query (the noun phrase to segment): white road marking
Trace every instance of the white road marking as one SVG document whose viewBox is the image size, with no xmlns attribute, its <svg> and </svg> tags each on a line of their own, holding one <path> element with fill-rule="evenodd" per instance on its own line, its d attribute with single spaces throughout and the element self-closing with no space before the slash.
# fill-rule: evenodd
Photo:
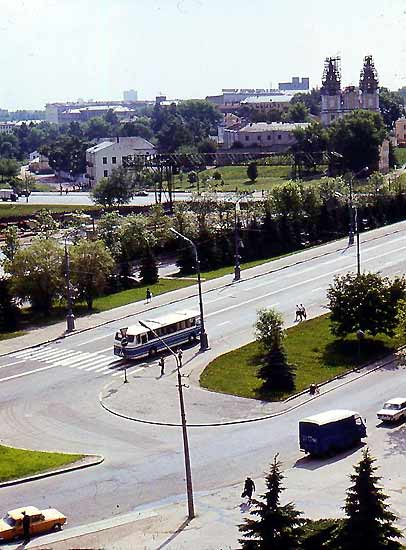
<svg viewBox="0 0 406 550">
<path fill-rule="evenodd" d="M 24 359 L 17 361 L 0 366 L 0 369 L 12 366 L 18 364 L 24 363 L 27 361 Z"/>
<path fill-rule="evenodd" d="M 318 287 L 314 289 L 313 288 L 311 292 L 317 292 L 326 290 L 322 287 Z"/>
<path fill-rule="evenodd" d="M 114 346 L 113 344 L 111 345 L 107 348 L 102 350 L 99 350 L 98 353 L 104 353 L 108 351 L 109 351 L 113 352 Z"/>
<path fill-rule="evenodd" d="M 217 325 L 218 327 L 231 323 L 231 321 L 227 321 L 220 323 Z"/>
<path fill-rule="evenodd" d="M 3 378 L 0 379 L 0 382 L 4 382 L 8 380 L 19 378 L 25 376 L 50 369 L 55 367 L 57 365 L 49 365 L 44 367 L 37 369 L 18 374 Z"/>
<path fill-rule="evenodd" d="M 83 346 L 96 341 L 107 338 L 111 338 L 111 334 L 107 334 L 107 335 L 100 336 L 93 338 L 81 343 L 77 344 L 75 344 L 77 348 L 78 347 Z"/>
</svg>

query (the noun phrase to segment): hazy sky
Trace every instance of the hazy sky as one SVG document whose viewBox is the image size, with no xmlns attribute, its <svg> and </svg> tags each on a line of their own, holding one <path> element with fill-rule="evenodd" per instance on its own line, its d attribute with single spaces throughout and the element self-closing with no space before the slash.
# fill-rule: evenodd
<svg viewBox="0 0 406 550">
<path fill-rule="evenodd" d="M 268 87 L 290 79 L 293 75 L 310 77 L 312 86 L 320 84 L 324 57 L 339 54 L 342 59 L 343 84 L 354 84 L 358 82 L 363 56 L 373 54 L 382 85 L 395 89 L 406 84 L 406 0 L 246 0 L 0 0 L 0 65 L 3 69 L 0 84 L 0 108 L 43 108 L 45 102 L 84 99 L 121 99 L 123 90 L 133 88 L 138 90 L 140 99 L 153 98 L 161 91 L 170 98 L 199 97 L 217 93 L 224 87 Z"/>
</svg>

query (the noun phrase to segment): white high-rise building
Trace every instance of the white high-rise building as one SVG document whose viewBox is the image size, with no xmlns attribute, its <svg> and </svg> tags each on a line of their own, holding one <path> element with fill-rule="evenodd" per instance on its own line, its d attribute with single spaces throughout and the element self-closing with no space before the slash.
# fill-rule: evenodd
<svg viewBox="0 0 406 550">
<path fill-rule="evenodd" d="M 138 99 L 138 94 L 137 90 L 131 89 L 129 90 L 125 90 L 123 93 L 123 100 L 126 101 L 137 101 Z"/>
</svg>

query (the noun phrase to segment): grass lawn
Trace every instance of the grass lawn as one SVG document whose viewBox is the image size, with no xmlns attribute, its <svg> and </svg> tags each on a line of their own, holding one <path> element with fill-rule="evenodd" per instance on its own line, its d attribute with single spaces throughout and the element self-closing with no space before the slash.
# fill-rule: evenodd
<svg viewBox="0 0 406 550">
<path fill-rule="evenodd" d="M 403 148 L 397 147 L 394 149 L 394 153 L 397 165 L 400 166 L 406 163 L 406 148 Z"/>
<path fill-rule="evenodd" d="M 199 186 L 201 191 L 206 190 L 208 186 L 219 191 L 234 191 L 237 187 L 237 191 L 268 190 L 291 179 L 291 166 L 258 166 L 258 178 L 253 183 L 247 178 L 247 166 L 225 166 L 214 169 L 213 168 L 199 172 Z M 197 191 L 197 184 L 190 184 L 187 178 L 187 174 L 183 174 L 183 180 L 181 181 L 178 175 L 175 179 L 175 188 L 190 191 Z M 215 170 L 220 171 L 225 185 L 221 185 L 221 181 L 217 181 L 212 179 L 205 183 L 203 182 L 204 178 L 211 177 Z M 309 184 L 316 179 L 310 179 Z"/>
<path fill-rule="evenodd" d="M 366 338 L 361 345 L 360 361 L 358 357 L 358 342 L 355 336 L 343 340 L 339 340 L 332 336 L 329 329 L 329 314 L 301 323 L 287 330 L 287 336 L 285 340 L 285 347 L 289 362 L 297 365 L 296 378 L 296 393 L 308 388 L 311 383 L 321 383 L 345 372 L 361 364 L 375 359 L 386 354 L 403 343 L 395 339 L 382 335 L 372 338 Z M 255 341 L 247 345 L 219 357 L 209 364 L 201 375 L 200 382 L 203 387 L 215 391 L 246 397 L 272 401 L 286 398 L 291 394 L 274 392 L 270 394 L 263 394 L 260 389 L 261 380 L 257 378 L 257 373 L 260 366 L 260 347 Z"/>
<path fill-rule="evenodd" d="M 0 446 L 0 482 L 36 474 L 64 466 L 75 462 L 83 458 L 83 455 L 32 451 L 12 448 L 4 446 Z"/>
</svg>

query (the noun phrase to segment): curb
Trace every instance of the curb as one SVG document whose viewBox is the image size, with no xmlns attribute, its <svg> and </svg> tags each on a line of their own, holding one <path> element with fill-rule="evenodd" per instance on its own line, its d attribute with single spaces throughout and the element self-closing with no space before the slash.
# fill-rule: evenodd
<svg viewBox="0 0 406 550">
<path fill-rule="evenodd" d="M 76 330 L 70 333 L 65 333 L 59 336 L 41 342 L 36 344 L 23 347 L 13 351 L 12 353 L 16 353 L 18 352 L 36 348 L 40 346 L 45 345 L 79 334 L 104 326 L 117 321 L 123 320 L 127 318 L 132 317 L 135 313 L 130 313 L 123 316 L 96 324 L 91 327 Z M 248 281 L 287 269 L 316 259 L 324 257 L 349 248 L 348 246 L 343 246 L 330 251 L 321 253 L 305 259 L 294 262 L 288 265 L 266 271 L 262 273 L 253 275 L 245 278 L 244 281 Z M 390 234 L 394 235 L 402 231 L 401 229 L 397 229 L 397 230 L 367 239 L 362 242 L 370 242 L 377 240 Z M 230 283 L 226 283 L 217 287 L 204 291 L 203 294 L 207 294 L 214 291 L 231 286 L 236 283 L 232 282 Z M 171 300 L 164 305 L 168 305 L 180 302 L 192 296 Z M 158 305 L 152 307 L 145 311 L 151 311 L 157 309 L 162 306 Z M 0 353 L 0 358 L 9 355 L 10 352 Z M 325 243 L 323 246 L 330 244 L 335 241 L 331 241 L 330 243 Z M 268 264 L 278 260 L 271 260 Z M 138 313 L 142 314 L 144 311 Z M 290 254 L 293 256 L 296 254 Z"/>
<path fill-rule="evenodd" d="M 63 468 L 34 475 L 2 482 L 0 484 L 0 489 L 3 488 L 13 486 L 38 480 L 50 477 L 83 469 L 98 465 L 104 462 L 105 458 L 101 455 L 85 455 L 82 461 L 87 457 L 93 458 L 92 461 L 70 466 Z"/>
<path fill-rule="evenodd" d="M 358 376 L 350 380 L 345 381 L 342 383 L 302 402 L 277 412 L 258 417 L 245 419 L 240 419 L 229 421 L 209 423 L 187 423 L 187 428 L 198 428 L 217 427 L 244 424 L 268 420 L 290 412 L 308 404 L 310 402 L 333 391 L 360 379 L 374 372 L 383 367 L 387 366 L 396 362 L 396 358 L 393 358 L 362 373 Z M 104 404 L 102 396 L 100 391 L 99 396 L 99 402 L 102 408 L 111 414 L 115 416 L 143 424 L 172 427 L 182 427 L 183 424 L 162 422 L 135 418 L 118 412 L 110 408 Z M 320 384 L 320 386 L 324 386 L 341 378 L 360 370 L 358 367 Z M 281 403 L 285 404 L 309 392 L 305 390 L 288 398 Z M 106 388 L 113 383 L 109 383 Z M 365 369 L 367 367 L 361 367 Z"/>
</svg>

